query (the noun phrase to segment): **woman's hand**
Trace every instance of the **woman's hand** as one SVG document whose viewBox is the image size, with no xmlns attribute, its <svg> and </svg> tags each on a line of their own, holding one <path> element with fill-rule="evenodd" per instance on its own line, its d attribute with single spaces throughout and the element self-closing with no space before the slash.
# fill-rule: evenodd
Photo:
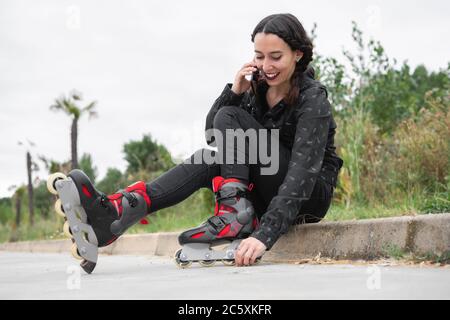
<svg viewBox="0 0 450 320">
<path fill-rule="evenodd" d="M 233 84 L 231 90 L 236 94 L 241 94 L 249 89 L 251 85 L 251 82 L 245 78 L 245 76 L 250 75 L 255 71 L 258 70 L 254 61 L 253 61 L 243 65 L 243 66 L 239 71 L 236 76 Z"/>
<path fill-rule="evenodd" d="M 267 248 L 262 242 L 257 239 L 253 237 L 248 238 L 243 240 L 238 247 L 235 254 L 235 258 L 236 266 L 248 265 L 255 264 L 256 258 L 260 256 L 265 252 Z"/>
</svg>

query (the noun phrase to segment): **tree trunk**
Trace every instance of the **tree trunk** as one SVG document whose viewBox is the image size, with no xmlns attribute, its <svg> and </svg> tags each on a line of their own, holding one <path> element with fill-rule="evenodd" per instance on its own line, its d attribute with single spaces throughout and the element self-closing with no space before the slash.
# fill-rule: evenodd
<svg viewBox="0 0 450 320">
<path fill-rule="evenodd" d="M 78 122 L 78 118 L 74 118 L 72 123 L 71 134 L 71 149 L 72 161 L 71 159 L 72 165 L 72 169 L 74 169 L 78 168 L 78 163 L 77 148 Z"/>
<path fill-rule="evenodd" d="M 28 183 L 28 192 L 30 220 L 30 225 L 33 226 L 34 224 L 34 215 L 33 196 L 32 176 L 32 165 L 31 156 L 29 152 L 27 152 L 27 163 Z"/>
<path fill-rule="evenodd" d="M 21 198 L 20 196 L 16 196 L 15 200 L 16 216 L 16 227 L 19 227 L 21 218 Z"/>
</svg>

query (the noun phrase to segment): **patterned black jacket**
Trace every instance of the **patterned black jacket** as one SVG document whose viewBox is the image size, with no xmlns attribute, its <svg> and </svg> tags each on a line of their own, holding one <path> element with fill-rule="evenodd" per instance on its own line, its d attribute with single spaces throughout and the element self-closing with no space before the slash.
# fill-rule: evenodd
<svg viewBox="0 0 450 320">
<path fill-rule="evenodd" d="M 269 251 L 280 235 L 287 232 L 290 225 L 294 224 L 303 202 L 309 199 L 313 190 L 316 179 L 322 179 L 336 188 L 338 173 L 343 164 L 342 159 L 337 156 L 335 151 L 334 140 L 336 125 L 332 115 L 331 106 L 327 98 L 328 94 L 326 88 L 318 81 L 314 79 L 314 70 L 310 67 L 303 73 L 300 83 L 300 94 L 296 105 L 287 108 L 283 100 L 271 109 L 267 106 L 266 95 L 268 85 L 264 82 L 258 86 L 258 97 L 248 92 L 237 95 L 231 89 L 232 84 L 228 83 L 221 94 L 216 100 L 206 118 L 206 130 L 212 128 L 214 116 L 222 106 L 237 106 L 245 109 L 260 123 L 267 129 L 280 129 L 280 142 L 291 150 L 291 156 L 287 173 L 283 183 L 279 187 L 278 194 L 274 196 L 261 219 L 260 228 L 251 235 L 264 243 Z M 207 138 L 208 145 L 216 146 L 214 141 Z"/>
</svg>

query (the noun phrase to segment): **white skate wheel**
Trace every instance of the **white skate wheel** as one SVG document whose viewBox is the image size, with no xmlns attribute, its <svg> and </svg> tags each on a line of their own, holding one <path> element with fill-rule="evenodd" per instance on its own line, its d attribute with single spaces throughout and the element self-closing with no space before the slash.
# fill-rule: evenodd
<svg viewBox="0 0 450 320">
<path fill-rule="evenodd" d="M 198 261 L 200 265 L 204 266 L 205 267 L 210 267 L 214 265 L 216 261 L 214 260 L 201 260 L 199 261 Z"/>
<path fill-rule="evenodd" d="M 68 221 L 67 220 L 64 224 L 63 229 L 64 234 L 69 238 L 72 238 L 72 234 L 70 229 Z"/>
<path fill-rule="evenodd" d="M 177 266 L 183 269 L 189 267 L 192 263 L 193 262 L 189 261 L 184 262 L 180 260 L 180 255 L 182 251 L 182 249 L 179 249 L 175 254 L 175 258 L 174 260 Z"/>
<path fill-rule="evenodd" d="M 233 260 L 222 260 L 222 263 L 227 266 L 233 266 L 235 265 L 235 261 Z"/>
<path fill-rule="evenodd" d="M 59 194 L 58 193 L 55 187 L 55 183 L 56 181 L 61 179 L 65 180 L 68 178 L 64 174 L 60 172 L 57 172 L 50 175 L 47 180 L 47 188 L 49 192 L 55 195 Z"/>
<path fill-rule="evenodd" d="M 62 200 L 58 199 L 57 200 L 55 203 L 54 208 L 57 214 L 62 217 L 65 217 L 65 214 L 63 210 L 61 201 Z"/>
<path fill-rule="evenodd" d="M 76 244 L 77 243 L 73 243 L 71 249 L 71 253 L 74 258 L 79 260 L 83 260 L 83 259 L 79 254 Z"/>
</svg>

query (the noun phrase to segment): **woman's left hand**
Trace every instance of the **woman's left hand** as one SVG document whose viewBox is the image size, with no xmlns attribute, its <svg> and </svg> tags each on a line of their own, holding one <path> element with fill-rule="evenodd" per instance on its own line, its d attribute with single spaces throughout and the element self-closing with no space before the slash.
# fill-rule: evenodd
<svg viewBox="0 0 450 320">
<path fill-rule="evenodd" d="M 260 256 L 265 252 L 267 248 L 262 242 L 257 239 L 253 237 L 248 238 L 243 240 L 238 247 L 235 254 L 235 258 L 236 266 L 248 265 L 255 264 L 256 258 Z"/>
</svg>

